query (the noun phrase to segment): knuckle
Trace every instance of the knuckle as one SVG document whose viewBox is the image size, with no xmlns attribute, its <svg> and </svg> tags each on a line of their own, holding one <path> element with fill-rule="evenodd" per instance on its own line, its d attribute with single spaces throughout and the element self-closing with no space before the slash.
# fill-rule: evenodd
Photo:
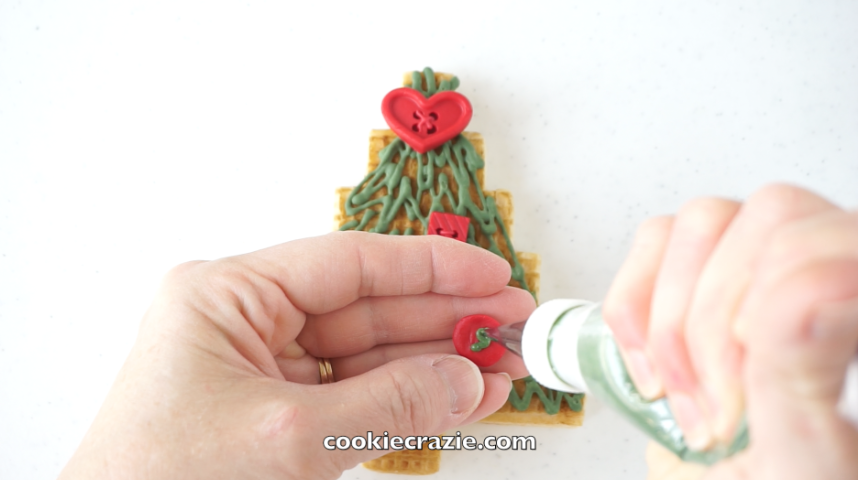
<svg viewBox="0 0 858 480">
<path fill-rule="evenodd" d="M 203 261 L 188 261 L 175 266 L 166 273 L 164 277 L 164 283 L 172 284 L 184 281 L 197 270 L 196 267 L 207 262 Z"/>
<path fill-rule="evenodd" d="M 259 307 L 260 291 L 265 284 L 237 258 L 232 257 L 207 262 L 189 262 L 172 269 L 168 274 L 164 283 L 165 290 L 171 296 L 181 298 L 208 317 L 221 317 L 223 313 L 230 313 L 238 309 L 244 312 L 250 306 Z M 253 311 L 260 311 L 258 307 Z"/>
<path fill-rule="evenodd" d="M 725 226 L 733 217 L 738 209 L 738 203 L 730 200 L 714 197 L 703 197 L 687 202 L 680 210 L 678 218 L 683 230 L 705 236 L 718 235 L 722 232 Z"/>
<path fill-rule="evenodd" d="M 781 263 L 793 259 L 808 248 L 813 242 L 803 234 L 802 236 L 803 231 L 792 228 L 779 228 L 773 232 L 766 249 L 764 259 L 770 262 L 776 262 Z"/>
<path fill-rule="evenodd" d="M 660 242 L 667 238 L 672 228 L 674 218 L 671 216 L 659 216 L 646 219 L 639 226 L 635 235 L 635 244 L 650 244 Z"/>
<path fill-rule="evenodd" d="M 200 291 L 208 296 L 212 296 L 216 298 L 228 298 L 232 299 L 241 297 L 240 291 L 245 290 L 248 281 L 247 276 L 234 259 L 226 258 L 209 263 L 209 268 L 200 279 Z"/>
<path fill-rule="evenodd" d="M 431 426 L 431 399 L 411 376 L 397 371 L 390 371 L 388 375 L 388 382 L 392 387 L 393 393 L 378 400 L 386 411 L 384 413 L 389 416 L 394 427 L 397 431 L 409 434 L 427 432 Z"/>
<path fill-rule="evenodd" d="M 747 202 L 747 209 L 754 214 L 766 217 L 771 221 L 778 222 L 794 217 L 797 213 L 803 211 L 809 198 L 814 197 L 811 193 L 797 186 L 787 184 L 777 183 L 763 187 L 752 195 Z"/>
<path fill-rule="evenodd" d="M 840 210 L 834 210 L 803 219 L 785 223 L 774 230 L 768 242 L 764 257 L 767 265 L 774 265 L 797 261 L 829 256 L 836 257 L 840 256 L 851 257 L 858 251 L 858 224 L 856 215 Z"/>
</svg>

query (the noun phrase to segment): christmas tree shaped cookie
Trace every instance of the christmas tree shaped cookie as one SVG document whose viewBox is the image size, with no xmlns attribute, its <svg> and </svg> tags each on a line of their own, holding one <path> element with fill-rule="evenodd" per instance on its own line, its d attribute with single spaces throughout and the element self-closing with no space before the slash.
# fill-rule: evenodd
<svg viewBox="0 0 858 480">
<path fill-rule="evenodd" d="M 471 116 L 471 106 L 465 97 L 455 92 L 459 82 L 456 77 L 427 69 L 405 75 L 404 87 L 390 92 L 382 102 L 384 116 L 391 130 L 373 130 L 370 137 L 368 174 L 357 186 L 338 189 L 335 228 L 341 230 L 355 230 L 394 235 L 443 235 L 487 249 L 507 260 L 513 269 L 510 285 L 527 290 L 536 298 L 539 285 L 539 256 L 532 253 L 515 252 L 512 242 L 513 203 L 510 193 L 503 190 L 483 191 L 484 146 L 482 137 L 476 133 L 463 131 Z M 515 381 L 507 404 L 483 421 L 490 423 L 580 426 L 583 418 L 583 396 L 548 390 L 528 378 Z M 438 470 L 440 451 L 425 450 L 395 452 L 363 465 L 372 469 L 399 473 L 428 474 Z"/>
</svg>

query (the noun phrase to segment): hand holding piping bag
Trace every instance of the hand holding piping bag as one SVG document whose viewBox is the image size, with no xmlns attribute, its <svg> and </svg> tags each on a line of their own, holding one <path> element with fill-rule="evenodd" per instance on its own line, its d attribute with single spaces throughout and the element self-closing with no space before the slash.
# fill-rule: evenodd
<svg viewBox="0 0 858 480">
<path fill-rule="evenodd" d="M 858 351 L 858 212 L 844 210 L 807 190 L 775 184 L 759 190 L 744 203 L 715 198 L 698 199 L 685 205 L 676 216 L 652 218 L 639 228 L 633 246 L 606 299 L 603 310 L 605 321 L 611 326 L 638 391 L 651 399 L 665 394 L 690 446 L 699 449 L 729 441 L 745 412 L 752 438 L 747 450 L 705 471 L 705 479 L 757 479 L 858 478 L 858 429 L 838 411 L 838 404 L 848 364 Z M 670 478 L 678 473 L 669 469 L 650 478 Z"/>
</svg>

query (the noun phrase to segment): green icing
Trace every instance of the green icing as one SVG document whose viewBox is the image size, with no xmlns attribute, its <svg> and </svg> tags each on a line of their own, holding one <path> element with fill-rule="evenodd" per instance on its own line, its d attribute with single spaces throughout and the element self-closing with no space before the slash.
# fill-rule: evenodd
<svg viewBox="0 0 858 480">
<path fill-rule="evenodd" d="M 486 328 L 479 328 L 475 333 L 477 341 L 470 346 L 470 350 L 474 352 L 478 352 L 483 350 L 489 346 L 491 342 L 496 340 L 489 337 L 486 332 Z"/>
<path fill-rule="evenodd" d="M 523 268 L 519 262 L 505 226 L 493 198 L 485 196 L 476 176 L 477 171 L 484 166 L 484 162 L 468 139 L 459 135 L 434 150 L 423 154 L 417 152 L 398 138 L 379 152 L 379 164 L 351 192 L 345 203 L 346 214 L 354 219 L 343 225 L 339 230 L 354 230 L 397 235 L 414 235 L 414 230 L 409 227 L 404 233 L 390 226 L 399 210 L 404 208 L 409 221 L 419 220 L 426 232 L 429 217 L 433 211 L 446 212 L 442 199 L 449 201 L 451 213 L 469 217 L 472 221 L 468 229 L 467 243 L 480 247 L 475 238 L 475 224 L 488 243 L 487 249 L 499 256 L 504 257 L 493 235 L 499 230 L 510 253 L 511 277 L 522 288 L 533 294 L 526 282 Z M 525 393 L 520 399 L 514 390 L 510 391 L 509 400 L 513 407 L 521 411 L 526 409 L 535 393 L 543 404 L 548 414 L 557 414 L 564 399 L 572 410 L 581 411 L 581 396 L 551 390 L 547 393 L 529 376 Z M 427 67 L 422 72 L 412 71 L 412 87 L 427 97 L 441 91 L 453 91 L 460 85 L 457 77 L 436 82 L 433 70 Z M 415 185 L 404 172 L 407 162 L 416 162 Z M 419 203 L 426 194 L 431 197 L 431 206 L 424 212 Z M 440 170 L 446 166 L 450 168 L 452 179 Z M 377 198 L 372 197 L 385 188 L 385 194 Z M 369 222 L 377 216 L 377 222 L 370 229 Z M 456 195 L 451 188 L 451 180 L 457 187 Z M 478 201 L 471 199 L 472 186 Z"/>
<path fill-rule="evenodd" d="M 461 134 L 434 150 L 421 155 L 400 139 L 396 139 L 379 152 L 379 163 L 350 194 L 345 203 L 346 215 L 356 218 L 341 226 L 340 230 L 356 230 L 376 233 L 399 234 L 397 229 L 391 229 L 391 223 L 396 217 L 400 209 L 404 209 L 409 220 L 419 220 L 426 230 L 430 214 L 434 211 L 444 212 L 443 198 L 447 200 L 454 214 L 471 217 L 489 244 L 487 249 L 502 257 L 502 253 L 493 235 L 499 229 L 511 254 L 512 278 L 532 294 L 525 281 L 523 268 L 518 261 L 507 231 L 493 199 L 483 193 L 476 176 L 477 171 L 484 166 L 484 161 L 477 153 L 474 146 Z M 437 91 L 457 85 L 458 81 L 443 81 L 438 86 L 427 80 L 427 91 Z M 417 162 L 416 186 L 404 172 L 407 162 Z M 469 229 L 467 242 L 478 247 L 473 222 Z M 430 195 L 431 205 L 427 211 L 421 210 L 420 201 L 425 195 Z M 450 168 L 452 180 L 446 173 L 439 171 L 446 166 Z M 479 202 L 474 202 L 471 196 L 472 186 Z M 372 197 L 385 188 L 386 194 L 377 198 Z M 369 228 L 370 221 L 378 215 L 378 219 L 373 227 Z M 458 187 L 455 195 L 451 187 L 451 180 Z M 430 74 L 426 78 L 435 78 Z"/>
<path fill-rule="evenodd" d="M 422 73 L 426 80 L 426 88 L 424 89 L 422 83 L 421 72 L 417 71 L 412 72 L 412 79 L 410 88 L 417 90 L 423 94 L 427 98 L 440 91 L 454 91 L 459 85 L 459 79 L 454 76 L 450 80 L 442 79 L 439 84 L 436 81 L 433 70 L 427 66 Z"/>
<path fill-rule="evenodd" d="M 401 139 L 396 139 L 379 152 L 379 166 L 368 174 L 350 194 L 345 203 L 346 215 L 353 217 L 362 214 L 359 220 L 355 219 L 342 226 L 340 230 L 358 230 L 376 233 L 399 234 L 398 230 L 391 230 L 391 225 L 400 209 L 404 209 L 409 220 L 419 220 L 426 230 L 430 214 L 434 211 L 444 212 L 443 198 L 449 202 L 451 213 L 470 217 L 473 222 L 469 228 L 467 242 L 479 247 L 475 237 L 474 222 L 489 243 L 487 249 L 502 257 L 502 253 L 493 235 L 499 230 L 511 254 L 512 277 L 523 288 L 529 291 L 524 276 L 524 270 L 516 256 L 508 233 L 492 197 L 488 197 L 483 193 L 475 174 L 484 164 L 474 147 L 464 136 L 460 135 L 432 151 L 422 154 L 414 150 Z M 412 185 L 411 179 L 403 173 L 408 162 L 417 162 L 416 186 Z M 425 195 L 430 195 L 431 205 L 427 211 L 421 210 L 420 201 Z M 441 169 L 448 165 L 452 174 L 452 180 Z M 470 194 L 472 185 L 479 201 L 475 203 Z M 373 198 L 381 189 L 386 189 L 386 195 Z M 377 216 L 379 220 L 369 229 L 370 220 Z M 451 180 L 458 186 L 456 195 L 451 188 Z"/>
<path fill-rule="evenodd" d="M 525 378 L 525 391 L 520 397 L 513 387 L 510 392 L 508 400 L 513 407 L 520 411 L 526 410 L 535 394 L 543 404 L 547 414 L 554 415 L 558 413 L 564 400 L 565 400 L 570 409 L 576 412 L 581 412 L 583 394 L 574 394 L 547 389 L 543 389 L 531 376 Z"/>
</svg>

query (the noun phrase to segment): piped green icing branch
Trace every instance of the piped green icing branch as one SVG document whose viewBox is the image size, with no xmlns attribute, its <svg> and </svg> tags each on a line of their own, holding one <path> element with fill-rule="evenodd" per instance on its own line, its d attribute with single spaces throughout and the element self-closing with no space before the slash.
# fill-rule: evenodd
<svg viewBox="0 0 858 480">
<path fill-rule="evenodd" d="M 553 415 L 557 414 L 561 407 L 563 401 L 565 401 L 571 410 L 576 412 L 580 412 L 582 408 L 582 401 L 583 395 L 557 391 L 549 389 L 545 389 L 536 382 L 531 376 L 525 378 L 525 390 L 520 397 L 514 388 L 510 391 L 508 399 L 513 408 L 523 412 L 530 405 L 533 395 L 536 395 L 543 404 L 545 408 L 546 413 Z"/>
<path fill-rule="evenodd" d="M 470 346 L 470 350 L 474 352 L 478 352 L 488 348 L 492 341 L 497 341 L 487 335 L 486 328 L 478 328 L 475 334 L 477 341 Z"/>
<path fill-rule="evenodd" d="M 426 231 L 429 215 L 434 211 L 445 212 L 442 200 L 446 199 L 451 207 L 451 213 L 469 217 L 474 220 L 469 228 L 467 242 L 479 247 L 475 237 L 475 224 L 489 243 L 487 249 L 500 256 L 504 257 L 493 235 L 499 230 L 510 252 L 513 279 L 523 288 L 534 294 L 528 287 L 524 275 L 524 270 L 519 262 L 505 226 L 493 198 L 485 195 L 477 181 L 476 172 L 485 165 L 474 147 L 464 136 L 460 135 L 435 150 L 422 154 L 415 151 L 400 139 L 396 139 L 379 152 L 379 165 L 363 179 L 346 200 L 345 211 L 348 216 L 355 217 L 361 213 L 360 220 L 353 220 L 342 226 L 340 230 L 356 230 L 392 234 L 391 225 L 399 210 L 404 209 L 409 221 L 419 220 Z M 415 176 L 416 190 L 412 187 L 412 181 L 404 172 L 406 164 L 413 161 L 417 163 L 417 171 Z M 439 171 L 447 165 L 458 188 L 455 195 L 451 187 L 451 180 L 446 173 Z M 430 195 L 431 203 L 428 211 L 421 210 L 420 201 L 425 195 Z M 479 206 L 470 195 L 472 185 L 479 202 Z M 386 189 L 386 195 L 374 198 L 381 189 Z M 371 228 L 368 223 L 377 215 L 377 221 Z"/>
<path fill-rule="evenodd" d="M 420 92 L 427 98 L 441 91 L 454 91 L 459 85 L 459 79 L 454 76 L 450 80 L 443 79 L 437 84 L 434 73 L 431 68 L 427 67 L 422 72 L 426 82 L 426 89 L 423 88 L 423 81 L 421 76 L 421 72 L 417 71 L 412 72 L 412 81 L 410 87 Z"/>
</svg>

